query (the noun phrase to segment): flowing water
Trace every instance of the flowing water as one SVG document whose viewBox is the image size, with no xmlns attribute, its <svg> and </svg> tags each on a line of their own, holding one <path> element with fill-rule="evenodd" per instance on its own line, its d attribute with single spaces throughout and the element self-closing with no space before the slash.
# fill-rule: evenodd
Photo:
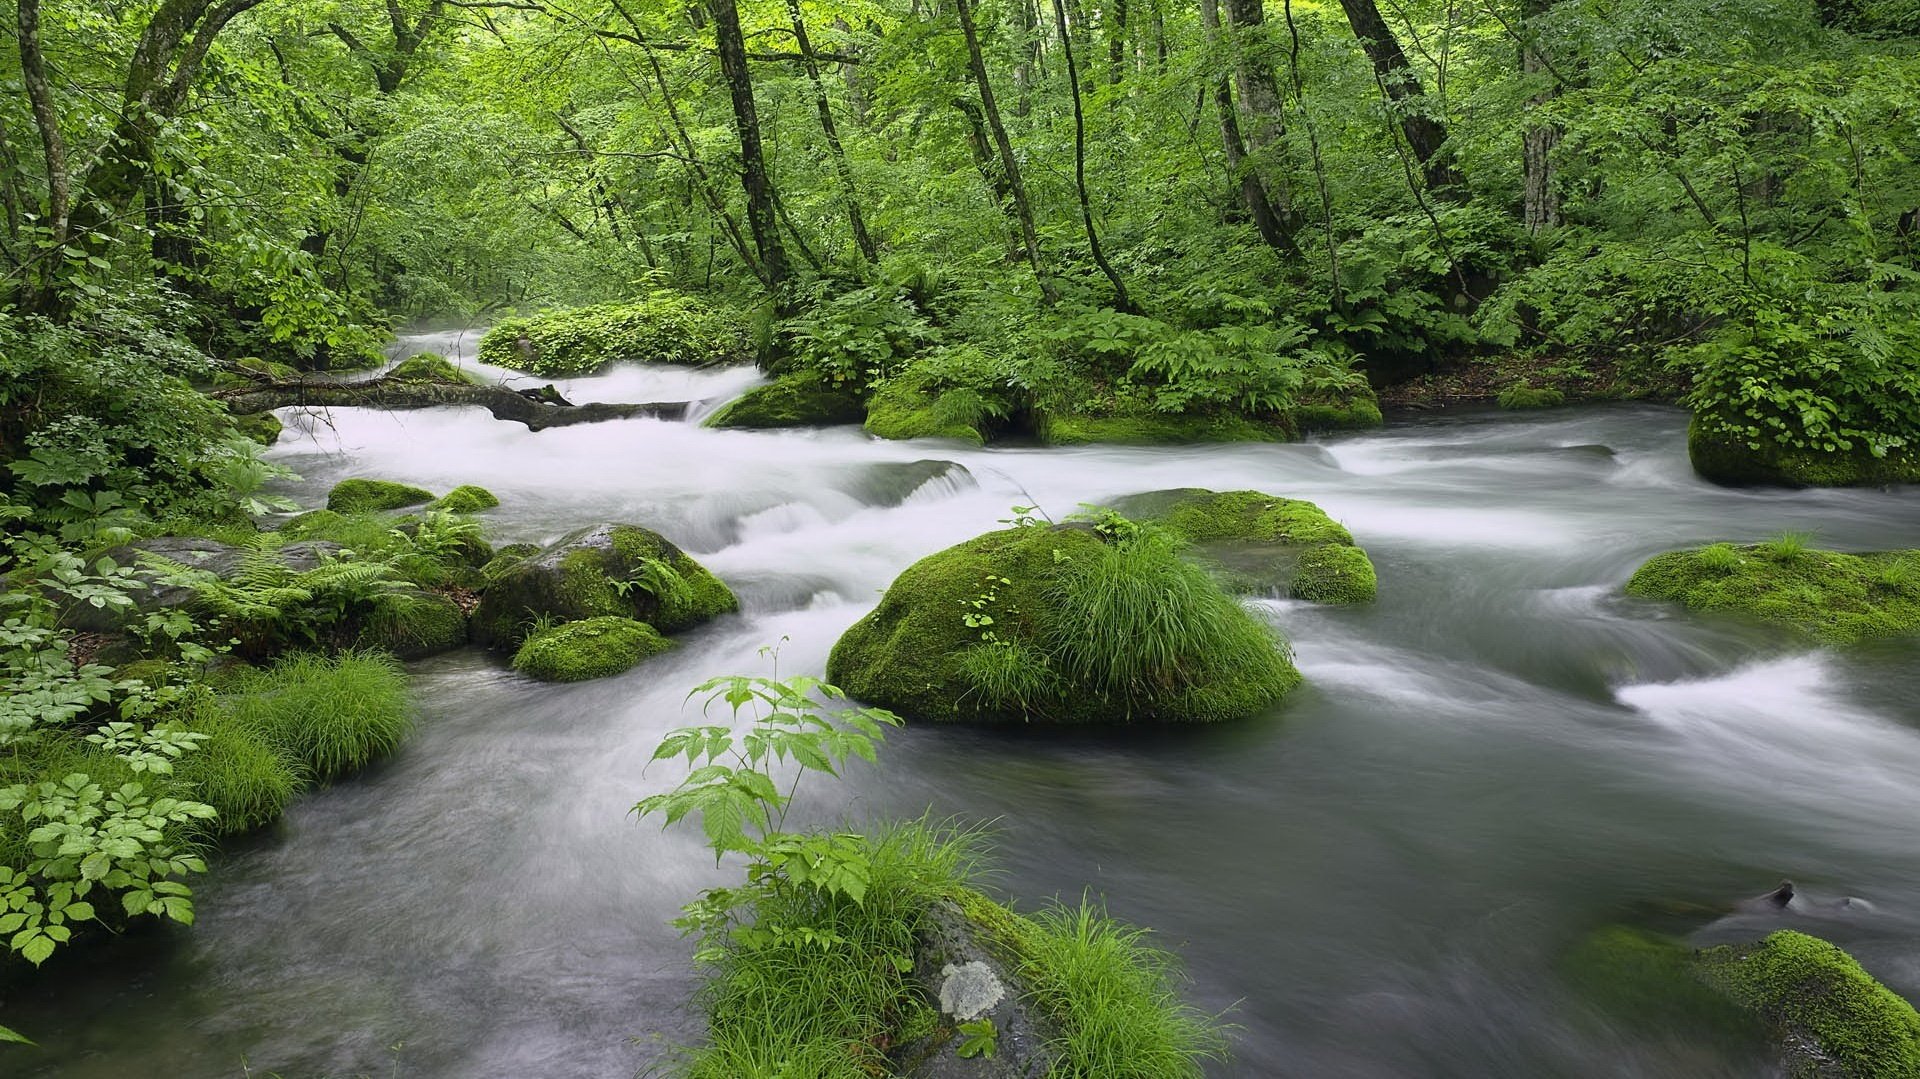
<svg viewBox="0 0 1920 1079">
<path fill-rule="evenodd" d="M 200 924 L 98 949 L 8 1001 L 7 1020 L 44 1042 L 27 1075 L 97 1078 L 141 1076 L 629 1077 L 699 1032 L 687 946 L 666 923 L 684 899 L 724 879 L 692 835 L 635 822 L 627 808 L 675 776 L 644 764 L 660 733 L 696 715 L 682 700 L 707 675 L 768 670 L 757 649 L 779 642 L 782 673 L 820 672 L 831 644 L 904 566 L 1036 503 L 1055 515 L 1135 492 L 1172 487 L 1249 488 L 1313 500 L 1350 527 L 1379 567 L 1380 602 L 1358 610 L 1257 602 L 1293 642 L 1308 685 L 1253 723 L 1146 734 L 909 727 L 890 738 L 880 765 L 816 790 L 815 815 L 938 815 L 996 824 L 1000 890 L 1023 906 L 1092 892 L 1183 957 L 1193 999 L 1239 1026 L 1228 1076 L 1368 1077 L 1765 1076 L 1763 1060 L 1610 1021 L 1566 987 L 1560 957 L 1589 930 L 1666 903 L 1716 903 L 1758 893 L 1788 875 L 1813 895 L 1865 897 L 1871 911 L 1728 919 L 1695 939 L 1749 939 L 1780 923 L 1834 938 L 1898 991 L 1920 993 L 1920 650 L 1905 642 L 1834 652 L 1618 595 L 1633 566 L 1661 549 L 1715 539 L 1756 540 L 1794 529 L 1846 550 L 1920 545 L 1920 491 L 1733 492 L 1698 482 L 1685 464 L 1683 413 L 1627 406 L 1444 418 L 1296 445 L 984 449 L 868 440 L 857 428 L 757 433 L 643 419 L 532 432 L 472 410 L 294 416 L 275 457 L 302 473 L 308 501 L 348 474 L 492 488 L 506 504 L 488 515 L 497 542 L 549 539 L 595 521 L 643 522 L 679 541 L 737 590 L 745 608 L 623 676 L 569 687 L 533 685 L 473 650 L 418 663 L 419 730 L 390 762 L 298 801 L 281 828 L 224 850 L 198 888 Z M 744 388 L 753 374 L 626 369 L 562 386 L 574 400 L 716 399 Z M 412 342 L 469 358 L 472 336 L 441 335 Z"/>
</svg>

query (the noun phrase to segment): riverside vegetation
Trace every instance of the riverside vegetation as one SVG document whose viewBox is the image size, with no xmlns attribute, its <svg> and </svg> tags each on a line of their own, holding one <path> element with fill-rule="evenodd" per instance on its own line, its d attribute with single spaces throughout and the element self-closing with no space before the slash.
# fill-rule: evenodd
<svg viewBox="0 0 1920 1079">
<path fill-rule="evenodd" d="M 535 679 L 613 677 L 740 604 L 727 586 L 658 532 L 612 521 L 539 548 L 491 549 L 481 520 L 495 496 L 355 477 L 302 515 L 274 496 L 272 405 L 325 392 L 318 373 L 372 368 L 400 319 L 487 316 L 486 361 L 556 379 L 620 362 L 758 363 L 773 380 L 710 417 L 718 428 L 861 422 L 876 437 L 1081 444 L 1276 441 L 1383 422 L 1383 404 L 1424 392 L 1527 407 L 1641 396 L 1688 407 L 1692 465 L 1715 482 L 1870 486 L 1920 479 L 1920 179 L 1910 113 L 1920 90 L 1920 20 L 1907 0 L 1493 0 L 1487 4 L 1215 3 L 737 0 L 651 6 L 589 0 L 168 0 L 131 4 L 19 0 L 0 57 L 0 786 L 0 926 L 9 960 L 43 964 L 85 936 L 193 917 L 191 883 L 220 837 L 271 824 L 303 788 L 340 779 L 400 745 L 410 720 L 401 662 L 475 641 Z M 1075 521 L 1020 520 L 916 564 L 835 647 L 828 672 L 857 696 L 925 720 L 1215 722 L 1263 712 L 1299 682 L 1284 645 L 1232 598 L 1252 591 L 1329 604 L 1366 604 L 1380 588 L 1367 554 L 1318 509 L 1261 492 L 1174 491 Z M 760 877 L 722 919 L 837 933 L 895 959 L 935 899 L 987 911 L 965 886 L 978 841 L 921 824 L 845 840 L 823 833 L 723 832 L 715 853 L 744 855 Z M 1176 1075 L 1219 1049 L 1208 1025 L 1174 1003 L 1162 960 L 1088 909 L 987 919 L 1055 1025 L 1065 1074 L 1115 1074 L 1114 1053 Z M 1633 576 L 1631 594 L 1772 620 L 1829 645 L 1913 631 L 1915 554 L 1845 554 L 1784 541 L 1663 554 Z M 441 357 L 408 360 L 371 385 L 365 403 L 475 402 L 489 389 Z M 845 1032 L 927 1033 L 927 1016 L 885 971 L 829 1040 L 862 1060 Z M 777 838 L 828 867 L 866 866 L 869 894 L 804 880 Z M 713 1052 L 726 1051 L 729 983 L 752 992 L 754 955 L 721 961 Z M 1108 1052 L 1086 1030 L 1125 1027 L 1162 1039 Z M 832 725 L 789 683 L 761 703 Z M 1818 948 L 1771 940 L 1751 956 L 1808 957 Z M 492 387 L 521 413 L 568 406 Z M 1086 1014 L 1108 983 L 1127 1016 Z"/>
</svg>

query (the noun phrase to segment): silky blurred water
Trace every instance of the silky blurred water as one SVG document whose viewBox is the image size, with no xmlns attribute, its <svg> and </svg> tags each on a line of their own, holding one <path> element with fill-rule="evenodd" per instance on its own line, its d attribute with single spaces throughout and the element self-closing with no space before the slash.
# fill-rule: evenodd
<svg viewBox="0 0 1920 1079">
<path fill-rule="evenodd" d="M 278 830 L 232 845 L 198 886 L 199 925 L 100 947 L 8 994 L 7 1021 L 42 1041 L 22 1073 L 37 1076 L 632 1076 L 699 1032 L 687 943 L 666 923 L 695 890 L 728 879 L 691 836 L 634 821 L 628 807 L 674 777 L 644 764 L 660 733 L 695 717 L 686 693 L 708 675 L 768 670 L 759 648 L 777 643 L 782 673 L 821 673 L 830 645 L 904 566 L 1036 503 L 1057 517 L 1085 504 L 1166 487 L 1252 488 L 1316 501 L 1353 531 L 1380 569 L 1380 602 L 1357 610 L 1255 602 L 1292 639 L 1308 684 L 1267 717 L 1221 728 L 1126 734 L 909 727 L 838 787 L 817 787 L 807 812 L 862 820 L 927 811 L 996 827 L 1002 892 L 1024 906 L 1091 893 L 1183 957 L 1196 1001 L 1237 1024 L 1235 1058 L 1216 1075 L 1330 1077 L 1727 1077 L 1768 1075 L 1764 1062 L 1597 1015 L 1562 982 L 1559 957 L 1588 931 L 1657 903 L 1719 903 L 1762 892 L 1790 876 L 1814 897 L 1862 896 L 1872 911 L 1742 918 L 1708 928 L 1699 939 L 1750 938 L 1777 924 L 1801 924 L 1848 947 L 1895 989 L 1920 996 L 1920 655 L 1912 642 L 1821 652 L 1769 632 L 1620 597 L 1619 586 L 1643 558 L 1675 545 L 1803 531 L 1844 550 L 1920 545 L 1920 491 L 1726 491 L 1695 480 L 1685 462 L 1683 413 L 1653 406 L 1452 417 L 1296 445 L 1038 449 L 876 442 L 854 428 L 760 434 L 641 419 L 532 432 L 471 409 L 295 415 L 273 456 L 306 477 L 293 492 L 311 504 L 345 475 L 490 487 L 506 504 L 487 515 L 496 542 L 547 540 L 596 521 L 637 521 L 676 539 L 740 592 L 744 611 L 687 635 L 679 649 L 614 679 L 565 687 L 531 684 L 471 650 L 418 664 L 419 731 L 389 763 L 301 800 Z M 562 385 L 572 400 L 721 400 L 754 382 L 751 370 L 626 369 Z M 473 333 L 409 340 L 472 365 Z"/>
</svg>

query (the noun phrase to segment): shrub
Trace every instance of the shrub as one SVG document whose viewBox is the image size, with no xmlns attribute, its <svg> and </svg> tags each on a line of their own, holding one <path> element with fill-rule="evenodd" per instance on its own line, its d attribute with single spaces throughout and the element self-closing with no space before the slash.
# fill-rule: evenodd
<svg viewBox="0 0 1920 1079">
<path fill-rule="evenodd" d="M 575 682 L 610 676 L 629 669 L 645 659 L 671 648 L 673 644 L 649 625 L 627 618 L 608 616 L 566 623 L 533 633 L 520 645 L 511 662 L 514 669 L 540 681 Z"/>
<path fill-rule="evenodd" d="M 227 703 L 236 722 L 259 731 L 280 752 L 303 765 L 313 778 L 324 781 L 361 767 L 395 749 L 410 727 L 410 712 L 405 675 L 391 655 L 349 651 L 333 657 L 298 652 L 283 657 L 270 668 L 247 671 L 237 679 Z"/>
</svg>

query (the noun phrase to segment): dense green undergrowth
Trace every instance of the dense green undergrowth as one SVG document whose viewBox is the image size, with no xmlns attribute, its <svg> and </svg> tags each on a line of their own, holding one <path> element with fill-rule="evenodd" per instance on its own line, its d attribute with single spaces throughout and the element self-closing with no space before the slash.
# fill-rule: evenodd
<svg viewBox="0 0 1920 1079">
<path fill-rule="evenodd" d="M 550 376 L 590 374 L 613 362 L 646 362 L 695 365 L 735 361 L 746 357 L 743 330 L 737 318 L 715 302 L 688 294 L 661 290 L 634 302 L 550 311 L 530 318 L 502 320 L 489 329 L 480 342 L 478 359 L 495 365 Z"/>
</svg>

